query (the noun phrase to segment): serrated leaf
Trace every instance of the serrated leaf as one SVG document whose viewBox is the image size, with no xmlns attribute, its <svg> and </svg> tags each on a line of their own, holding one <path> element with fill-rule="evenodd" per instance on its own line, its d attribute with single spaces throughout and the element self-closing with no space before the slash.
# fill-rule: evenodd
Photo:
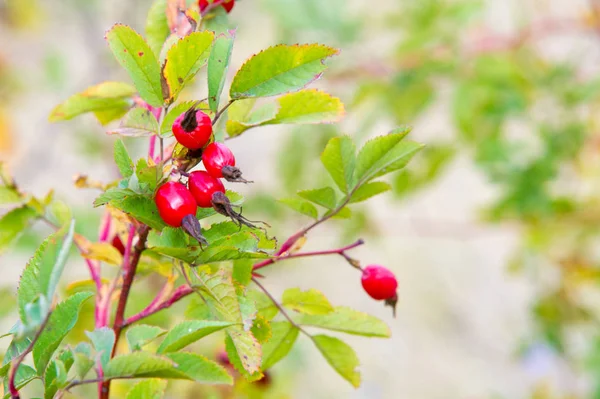
<svg viewBox="0 0 600 399">
<path fill-rule="evenodd" d="M 227 334 L 225 339 L 226 351 L 233 366 L 249 381 L 254 381 L 261 378 L 263 374 L 260 369 L 262 354 L 261 346 L 253 335 L 249 331 L 245 331 L 240 328 L 233 328 L 227 329 Z"/>
<path fill-rule="evenodd" d="M 147 352 L 138 351 L 132 353 L 119 355 L 111 359 L 104 368 L 104 376 L 106 379 L 132 377 L 160 377 L 162 373 L 175 368 L 175 364 L 171 359 L 155 355 Z"/>
<path fill-rule="evenodd" d="M 29 366 L 24 364 L 20 364 L 20 365 L 16 372 L 15 377 L 15 387 L 19 390 L 24 387 L 32 381 L 38 377 L 36 372 L 33 368 Z M 4 392 L 7 392 L 4 396 L 5 399 L 12 396 L 8 393 L 7 380 L 5 378 L 5 388 Z"/>
<path fill-rule="evenodd" d="M 21 321 L 26 324 L 27 317 L 25 309 L 27 305 L 31 303 L 42 294 L 39 281 L 39 269 L 43 258 L 49 243 L 49 239 L 46 239 L 37 249 L 32 258 L 31 257 L 21 276 L 17 292 L 17 300 L 19 313 Z"/>
<path fill-rule="evenodd" d="M 158 134 L 159 130 L 158 122 L 152 113 L 147 109 L 139 107 L 134 107 L 122 119 L 119 127 L 107 131 L 108 134 L 114 134 L 131 137 L 140 137 Z"/>
<path fill-rule="evenodd" d="M 389 327 L 383 322 L 377 318 L 368 314 L 351 309 L 347 307 L 335 307 L 334 312 L 321 315 L 303 315 L 298 319 L 298 323 L 302 325 L 312 326 L 354 335 L 358 335 L 370 337 L 390 337 L 391 333 Z"/>
<path fill-rule="evenodd" d="M 263 352 L 262 369 L 265 370 L 269 369 L 288 354 L 292 348 L 299 334 L 299 330 L 289 322 L 271 322 L 272 337 L 263 346 Z"/>
<path fill-rule="evenodd" d="M 349 202 L 352 203 L 356 203 L 364 201 L 373 197 L 391 190 L 391 186 L 384 182 L 370 182 L 360 186 L 352 195 Z"/>
<path fill-rule="evenodd" d="M 165 41 L 171 32 L 168 24 L 166 12 L 167 8 L 167 0 L 154 0 L 148 12 L 145 29 L 148 44 L 157 58 L 160 55 L 161 49 Z"/>
<path fill-rule="evenodd" d="M 273 96 L 300 89 L 319 77 L 326 68 L 324 63 L 325 59 L 338 53 L 337 49 L 317 44 L 309 44 L 305 45 L 280 45 L 268 48 L 249 59 L 236 74 L 230 87 L 230 98 L 260 97 Z"/>
<path fill-rule="evenodd" d="M 335 208 L 337 203 L 336 194 L 333 188 L 329 187 L 324 187 L 324 188 L 308 190 L 299 191 L 297 194 L 301 197 L 312 202 L 329 209 Z"/>
<path fill-rule="evenodd" d="M 170 108 L 169 111 L 165 116 L 161 125 L 161 135 L 164 137 L 168 137 L 172 136 L 172 127 L 175 119 L 195 105 L 197 101 L 184 101 Z M 203 103 L 199 103 L 198 107 L 203 108 Z"/>
<path fill-rule="evenodd" d="M 116 23 L 106 34 L 106 39 L 113 54 L 118 62 L 127 71 L 140 95 L 148 104 L 160 108 L 163 104 L 163 96 L 161 82 L 161 70 L 157 59 L 153 51 L 141 36 L 130 27 Z"/>
<path fill-rule="evenodd" d="M 397 170 L 403 168 L 410 160 L 423 146 L 418 143 L 410 141 L 404 141 L 405 133 L 398 133 L 384 136 L 380 136 L 367 142 L 359 152 L 357 159 L 355 174 L 355 182 L 365 183 L 375 178 Z"/>
<path fill-rule="evenodd" d="M 335 371 L 348 381 L 355 387 L 360 386 L 361 378 L 360 374 L 356 369 L 361 364 L 353 349 L 345 343 L 337 338 L 323 335 L 313 336 L 313 341 L 328 363 L 333 367 Z"/>
<path fill-rule="evenodd" d="M 255 316 L 250 331 L 260 344 L 264 344 L 264 343 L 269 341 L 272 335 L 271 326 L 270 322 L 266 318 L 262 316 Z"/>
<path fill-rule="evenodd" d="M 113 330 L 107 327 L 101 327 L 103 328 L 98 328 L 91 332 L 86 332 L 86 334 L 92 343 L 96 351 L 96 356 L 98 356 L 100 360 L 100 363 L 104 369 L 109 361 L 115 341 L 115 335 Z"/>
<path fill-rule="evenodd" d="M 41 293 L 46 296 L 48 302 L 52 302 L 57 285 L 65 266 L 73 240 L 75 222 L 73 219 L 66 234 L 59 232 L 54 234 L 47 239 L 49 244 L 44 252 L 39 265 L 39 280 Z M 62 238 L 62 244 L 59 242 Z"/>
<path fill-rule="evenodd" d="M 232 385 L 233 379 L 226 369 L 214 362 L 201 355 L 190 353 L 180 352 L 178 353 L 169 353 L 165 355 L 176 363 L 176 368 L 166 373 L 163 373 L 164 378 L 189 379 L 205 385 L 221 384 Z"/>
<path fill-rule="evenodd" d="M 226 129 L 228 136 L 235 137 L 240 135 L 249 129 L 260 126 L 269 122 L 277 115 L 278 109 L 278 104 L 274 103 L 267 103 L 262 105 L 255 109 L 251 109 L 249 113 L 242 118 L 244 119 L 235 116 L 234 111 L 236 110 L 235 106 L 240 103 L 245 103 L 251 101 L 251 99 L 236 101 L 228 110 L 229 114 L 229 118 L 226 124 Z"/>
<path fill-rule="evenodd" d="M 136 325 L 129 328 L 126 333 L 126 337 L 129 347 L 132 352 L 143 349 L 142 347 L 158 337 L 159 337 L 167 333 L 161 328 L 156 326 L 144 325 Z"/>
<path fill-rule="evenodd" d="M 313 315 L 322 315 L 330 313 L 334 311 L 333 307 L 329 302 L 323 293 L 315 289 L 310 289 L 307 291 L 302 291 L 298 288 L 290 288 L 285 291 L 282 298 L 282 305 L 298 312 Z"/>
<path fill-rule="evenodd" d="M 160 165 L 154 165 L 148 166 L 146 159 L 141 158 L 138 162 L 136 166 L 136 175 L 140 184 L 148 186 L 148 191 L 154 192 L 163 176 L 161 170 Z"/>
<path fill-rule="evenodd" d="M 155 202 L 151 199 L 145 196 L 136 194 L 134 195 L 128 196 L 120 200 L 111 200 L 110 205 L 128 214 L 132 217 L 154 229 L 161 230 L 166 226 L 159 214 Z"/>
<path fill-rule="evenodd" d="M 110 113 L 124 113 L 133 103 L 132 98 L 136 91 L 135 87 L 125 83 L 119 82 L 103 82 L 103 83 L 90 87 L 84 91 L 72 96 L 64 102 L 53 109 L 49 117 L 49 122 L 54 122 L 71 119 L 81 114 L 91 112 L 100 113 L 100 116 Z"/>
<path fill-rule="evenodd" d="M 94 295 L 89 292 L 78 293 L 68 298 L 64 301 L 58 304 L 52 313 L 44 330 L 39 337 L 33 348 L 33 357 L 35 366 L 38 372 L 42 373 L 45 369 L 51 357 L 69 331 L 73 328 L 78 318 L 79 309 L 83 302 Z"/>
<path fill-rule="evenodd" d="M 137 195 L 133 190 L 126 188 L 119 188 L 115 187 L 107 190 L 99 196 L 94 200 L 93 206 L 96 207 L 108 204 L 112 201 L 119 201 L 124 199 L 129 196 L 133 196 Z"/>
<path fill-rule="evenodd" d="M 114 144 L 114 160 L 121 174 L 124 178 L 128 178 L 132 176 L 134 171 L 134 165 L 132 160 L 122 140 L 117 139 Z"/>
<path fill-rule="evenodd" d="M 323 164 L 336 184 L 342 192 L 347 193 L 354 187 L 354 172 L 356 161 L 356 148 L 354 143 L 349 136 L 343 136 L 330 139 L 326 147 L 321 156 L 321 160 Z"/>
<path fill-rule="evenodd" d="M 224 269 L 220 269 L 213 273 L 207 267 L 197 270 L 196 274 L 197 280 L 197 287 L 201 292 L 203 297 L 213 312 L 217 315 L 220 320 L 236 323 L 242 323 L 242 318 L 239 303 L 231 275 L 231 271 Z"/>
<path fill-rule="evenodd" d="M 302 214 L 310 217 L 314 219 L 318 219 L 318 212 L 316 207 L 310 203 L 296 198 L 285 198 L 278 201 L 296 211 Z"/>
<path fill-rule="evenodd" d="M 12 210 L 5 214 L 0 219 L 0 254 L 6 250 L 24 231 L 33 221 L 36 218 L 37 214 L 33 209 L 27 206 L 23 206 Z"/>
<path fill-rule="evenodd" d="M 172 102 L 187 83 L 194 77 L 201 67 L 205 65 L 210 53 L 209 49 L 214 38 L 214 33 L 207 31 L 201 32 L 194 32 L 182 38 L 173 45 L 167 53 L 163 74 L 169 88 L 169 96 L 168 100 Z"/>
<path fill-rule="evenodd" d="M 44 377 L 44 399 L 53 399 L 58 389 L 65 386 L 67 381 L 67 370 L 63 362 L 55 358 L 49 365 L 46 370 Z"/>
<path fill-rule="evenodd" d="M 148 379 L 138 383 L 131 388 L 127 394 L 126 399 L 162 399 L 165 393 L 167 386 L 167 381 L 159 379 Z"/>
<path fill-rule="evenodd" d="M 278 314 L 279 310 L 273 303 L 268 296 L 261 291 L 253 290 L 247 290 L 246 296 L 254 302 L 257 310 L 257 316 L 263 317 L 267 320 L 271 320 Z"/>
<path fill-rule="evenodd" d="M 157 350 L 157 353 L 165 353 L 178 351 L 210 334 L 221 330 L 234 324 L 233 322 L 202 320 L 191 320 L 180 323 L 170 330 Z"/>
<path fill-rule="evenodd" d="M 73 367 L 77 376 L 81 379 L 85 378 L 85 377 L 95 364 L 94 360 L 92 358 L 92 350 L 90 345 L 86 342 L 81 342 L 75 347 L 74 352 L 74 362 Z"/>
<path fill-rule="evenodd" d="M 277 113 L 274 118 L 262 124 L 310 124 L 333 123 L 338 122 L 345 115 L 344 106 L 340 99 L 332 96 L 330 94 L 314 89 L 307 89 L 281 96 L 277 100 L 279 105 Z"/>
<path fill-rule="evenodd" d="M 235 29 L 216 37 L 213 44 L 208 62 L 208 99 L 210 108 L 213 112 L 217 112 L 221 95 L 223 90 L 231 57 L 235 35 Z"/>
</svg>

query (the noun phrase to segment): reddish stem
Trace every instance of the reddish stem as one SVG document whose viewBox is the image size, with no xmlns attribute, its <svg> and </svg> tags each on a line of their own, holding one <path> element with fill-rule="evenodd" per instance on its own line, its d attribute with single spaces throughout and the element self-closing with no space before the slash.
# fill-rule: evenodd
<svg viewBox="0 0 600 399">
<path fill-rule="evenodd" d="M 130 325 L 140 320 L 148 317 L 164 309 L 168 308 L 180 300 L 194 292 L 193 288 L 187 285 L 182 285 L 175 290 L 171 296 L 163 301 L 159 301 L 160 295 L 149 305 L 139 313 L 130 317 L 123 322 L 123 327 Z"/>
<path fill-rule="evenodd" d="M 151 135 L 149 143 L 148 158 L 153 160 L 156 158 L 154 158 L 156 143 L 157 136 L 153 135 Z"/>
<path fill-rule="evenodd" d="M 318 251 L 299 253 L 293 253 L 280 256 L 273 258 L 257 263 L 253 267 L 253 271 L 263 268 L 272 264 L 278 261 L 295 258 L 316 256 L 329 255 L 335 254 L 340 255 L 347 259 L 351 259 L 344 253 L 347 251 L 354 248 L 364 244 L 364 240 L 360 239 L 355 242 L 351 244 L 341 248 L 329 250 Z M 293 236 L 284 243 L 281 248 L 278 252 L 278 254 L 283 253 L 282 249 L 286 246 L 286 243 L 291 242 L 287 249 L 293 245 L 297 240 L 297 237 L 293 241 L 289 241 L 295 237 Z"/>
</svg>

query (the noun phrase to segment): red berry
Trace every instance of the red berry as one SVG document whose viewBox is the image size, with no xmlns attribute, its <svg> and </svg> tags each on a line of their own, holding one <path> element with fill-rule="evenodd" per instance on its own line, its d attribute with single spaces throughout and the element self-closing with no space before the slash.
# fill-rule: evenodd
<svg viewBox="0 0 600 399">
<path fill-rule="evenodd" d="M 223 2 L 223 8 L 227 11 L 225 12 L 230 13 L 233 8 L 235 4 L 235 0 L 225 0 L 224 4 Z"/>
<path fill-rule="evenodd" d="M 196 211 L 196 204 L 194 198 L 188 189 L 182 184 L 178 182 L 167 182 L 158 189 L 155 196 L 155 201 L 160 215 L 165 223 L 173 227 L 180 227 L 184 218 L 189 215 L 195 215 Z"/>
<path fill-rule="evenodd" d="M 370 265 L 365 267 L 362 274 L 361 283 L 366 292 L 373 298 L 377 300 L 390 300 L 396 297 L 397 281 L 393 273 L 385 267 L 378 265 Z"/>
<path fill-rule="evenodd" d="M 221 181 L 217 178 L 213 177 L 205 171 L 196 171 L 191 173 L 190 172 L 188 183 L 189 188 L 199 207 L 206 208 L 213 207 L 213 195 L 218 192 L 225 194 L 225 188 Z"/>
<path fill-rule="evenodd" d="M 122 241 L 118 235 L 115 235 L 111 243 L 113 247 L 115 247 L 123 256 L 125 252 L 125 248 L 124 245 Z"/>
<path fill-rule="evenodd" d="M 174 122 L 172 128 L 173 133 L 176 139 L 180 144 L 189 149 L 196 150 L 204 147 L 210 140 L 212 133 L 212 122 L 209 116 L 203 112 L 194 108 L 192 108 L 179 116 Z"/>
<path fill-rule="evenodd" d="M 223 177 L 222 169 L 226 166 L 233 167 L 235 166 L 235 158 L 231 150 L 222 143 L 215 142 L 208 145 L 204 150 L 202 156 L 202 160 L 207 172 L 212 176 L 219 178 Z"/>
</svg>

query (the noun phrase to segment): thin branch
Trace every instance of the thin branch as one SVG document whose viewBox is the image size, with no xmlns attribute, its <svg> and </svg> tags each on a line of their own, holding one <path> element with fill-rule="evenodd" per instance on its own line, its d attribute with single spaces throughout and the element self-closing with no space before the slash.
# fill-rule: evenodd
<svg viewBox="0 0 600 399">
<path fill-rule="evenodd" d="M 218 120 L 225 111 L 236 101 L 235 99 L 231 99 L 224 107 L 215 114 L 215 117 L 214 117 L 212 122 L 213 126 L 217 123 Z"/>
<path fill-rule="evenodd" d="M 364 244 L 364 240 L 360 239 L 353 243 L 341 248 L 329 250 L 318 251 L 299 253 L 285 253 L 280 256 L 257 263 L 253 267 L 253 271 L 263 268 L 272 264 L 279 261 L 296 258 L 329 255 L 334 255 L 332 254 L 340 255 L 346 259 L 352 266 L 356 267 L 356 261 L 348 256 L 345 252 L 352 249 Z"/>
<path fill-rule="evenodd" d="M 48 323 L 52 312 L 50 311 L 46 316 L 40 327 L 36 333 L 32 340 L 26 349 L 18 356 L 13 360 L 9 373 L 9 379 L 8 383 L 9 387 L 9 392 L 12 399 L 21 399 L 17 388 L 15 384 L 15 378 L 19 367 L 25 358 L 32 350 Z"/>
<path fill-rule="evenodd" d="M 279 310 L 282 314 L 291 324 L 308 337 L 312 340 L 315 340 L 311 335 L 292 319 L 282 305 L 277 302 L 277 301 L 270 293 L 257 279 L 253 277 L 252 280 L 267 296 L 271 301 Z"/>
<path fill-rule="evenodd" d="M 194 292 L 194 291 L 190 286 L 186 285 L 182 285 L 176 289 L 170 297 L 159 303 L 154 302 L 137 314 L 130 317 L 124 321 L 123 326 L 124 327 L 128 326 L 138 321 L 148 317 L 164 309 L 168 308 L 180 300 L 186 297 Z"/>
</svg>

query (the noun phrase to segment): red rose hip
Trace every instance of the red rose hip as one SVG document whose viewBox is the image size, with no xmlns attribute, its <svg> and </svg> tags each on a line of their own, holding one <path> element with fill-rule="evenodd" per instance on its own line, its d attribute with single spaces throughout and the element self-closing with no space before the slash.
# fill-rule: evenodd
<svg viewBox="0 0 600 399">
<path fill-rule="evenodd" d="M 197 171 L 190 173 L 188 183 L 190 191 L 198 206 L 204 208 L 208 208 L 213 207 L 213 195 L 218 192 L 224 195 L 225 191 L 224 185 L 222 183 L 219 179 L 212 176 L 208 173 L 204 171 Z"/>
<path fill-rule="evenodd" d="M 165 223 L 173 227 L 180 227 L 184 218 L 188 215 L 195 215 L 196 209 L 196 203 L 193 196 L 187 188 L 182 184 L 178 182 L 167 182 L 158 189 L 155 196 L 155 202 L 158 208 L 159 214 Z"/>
<path fill-rule="evenodd" d="M 397 297 L 396 290 L 398 285 L 396 278 L 392 272 L 383 266 L 377 265 L 369 265 L 363 269 L 361 281 L 364 290 L 373 298 L 377 300 L 391 300 Z"/>
<path fill-rule="evenodd" d="M 235 4 L 235 0 L 213 0 L 212 3 L 218 5 L 222 5 L 224 9 L 225 9 L 227 13 L 231 12 L 231 11 Z M 201 12 L 205 12 L 203 11 L 210 5 L 209 0 L 199 0 L 199 7 Z"/>
<path fill-rule="evenodd" d="M 172 127 L 172 131 L 177 141 L 186 148 L 194 150 L 201 149 L 209 142 L 212 135 L 212 122 L 209 116 L 203 112 L 193 107 L 181 115 L 175 120 Z"/>
<path fill-rule="evenodd" d="M 232 152 L 225 144 L 221 143 L 213 142 L 204 149 L 202 155 L 202 160 L 207 172 L 212 176 L 218 178 L 222 177 L 231 182 L 249 182 L 242 178 L 242 173 L 239 168 L 235 167 L 235 158 Z"/>
</svg>

